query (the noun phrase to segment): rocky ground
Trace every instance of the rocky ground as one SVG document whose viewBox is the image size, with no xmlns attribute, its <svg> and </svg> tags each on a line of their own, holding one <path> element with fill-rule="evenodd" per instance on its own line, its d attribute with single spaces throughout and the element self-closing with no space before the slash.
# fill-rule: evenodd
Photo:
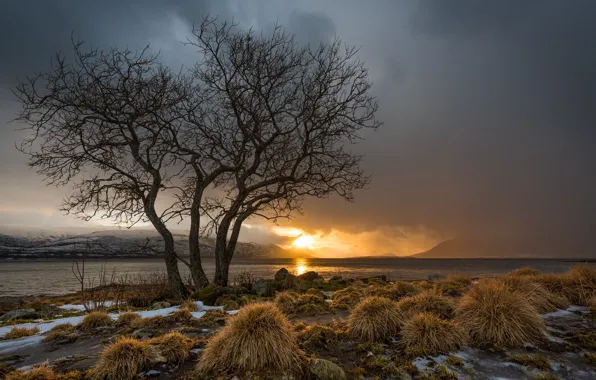
<svg viewBox="0 0 596 380">
<path fill-rule="evenodd" d="M 596 379 L 596 320 L 588 307 L 576 306 L 541 315 L 549 332 L 540 343 L 515 349 L 492 346 L 484 348 L 465 346 L 447 355 L 407 357 L 399 340 L 392 338 L 383 343 L 355 342 L 346 331 L 351 308 L 341 303 L 335 293 L 355 284 L 355 280 L 336 278 L 326 280 L 311 272 L 299 278 L 281 270 L 273 280 L 257 280 L 250 290 L 245 287 L 229 288 L 210 288 L 194 294 L 196 310 L 183 315 L 179 311 L 187 306 L 171 305 L 162 301 L 156 302 L 148 309 L 127 307 L 140 315 L 143 322 L 119 325 L 115 323 L 91 329 L 77 328 L 65 338 L 44 342 L 51 327 L 67 322 L 76 325 L 82 322 L 85 314 L 80 307 L 70 304 L 60 306 L 56 304 L 77 299 L 73 296 L 24 303 L 32 307 L 6 313 L 0 319 L 0 380 L 8 367 L 26 371 L 39 364 L 44 364 L 61 373 L 72 371 L 85 371 L 96 364 L 99 353 L 119 336 L 130 336 L 144 341 L 171 331 L 180 331 L 193 341 L 190 355 L 184 363 L 178 365 L 164 363 L 156 364 L 139 374 L 140 378 L 172 379 L 194 378 L 193 369 L 209 337 L 224 326 L 228 317 L 219 310 L 226 310 L 229 315 L 246 303 L 258 301 L 274 301 L 273 295 L 278 288 L 294 289 L 298 297 L 307 293 L 316 297 L 302 297 L 314 301 L 297 304 L 288 315 L 296 330 L 300 346 L 309 358 L 311 369 L 308 377 L 315 379 L 489 379 Z M 360 280 L 364 293 L 377 295 L 392 286 L 380 278 Z M 6 335 L 15 327 L 40 328 L 35 335 L 6 340 Z M 426 281 L 415 284 L 421 288 L 438 289 L 440 279 L 434 279 L 436 284 Z M 112 307 L 110 317 L 116 322 L 122 309 Z M 448 292 L 456 300 L 461 294 L 448 288 Z M 317 370 L 321 366 L 325 367 L 324 374 Z M 319 296 L 326 298 L 323 303 L 319 302 Z M 232 379 L 237 374 L 230 374 L 227 378 Z"/>
</svg>

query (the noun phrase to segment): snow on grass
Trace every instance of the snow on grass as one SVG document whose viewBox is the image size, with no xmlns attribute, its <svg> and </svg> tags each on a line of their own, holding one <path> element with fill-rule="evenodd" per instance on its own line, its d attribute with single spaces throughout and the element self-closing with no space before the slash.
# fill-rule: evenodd
<svg viewBox="0 0 596 380">
<path fill-rule="evenodd" d="M 0 341 L 0 355 L 6 354 L 35 345 L 39 344 L 44 337 L 40 335 L 36 335 L 17 339 L 4 341 Z"/>
<path fill-rule="evenodd" d="M 543 314 L 540 316 L 545 319 L 558 318 L 562 318 L 574 316 L 577 312 L 585 313 L 588 312 L 588 307 L 573 305 L 568 308 L 564 310 L 559 310 L 554 312 Z"/>
</svg>

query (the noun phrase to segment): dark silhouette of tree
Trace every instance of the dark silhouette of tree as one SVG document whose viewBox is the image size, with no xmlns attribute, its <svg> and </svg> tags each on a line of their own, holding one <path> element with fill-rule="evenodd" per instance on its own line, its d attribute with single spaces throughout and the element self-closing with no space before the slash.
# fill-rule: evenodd
<svg viewBox="0 0 596 380">
<path fill-rule="evenodd" d="M 250 217 L 257 216 L 273 220 L 290 217 L 294 211 L 299 211 L 305 196 L 324 197 L 334 194 L 353 201 L 353 191 L 365 186 L 369 180 L 360 167 L 362 157 L 349 151 L 346 146 L 357 141 L 363 129 L 375 129 L 381 124 L 375 117 L 378 102 L 370 93 L 371 85 L 366 67 L 356 57 L 357 50 L 343 45 L 339 40 L 313 48 L 299 45 L 279 26 L 269 35 L 240 30 L 235 25 L 207 17 L 193 32 L 194 37 L 187 42 L 198 51 L 199 57 L 193 71 L 196 101 L 191 102 L 194 108 L 186 112 L 189 134 L 178 146 L 183 150 L 196 153 L 196 169 L 176 212 L 190 216 L 195 232 L 190 234 L 191 245 L 197 241 L 200 228 L 216 235 L 216 267 L 215 284 L 227 286 L 228 273 L 243 222 Z"/>
<path fill-rule="evenodd" d="M 164 240 L 164 253 L 170 288 L 174 296 L 183 297 L 187 294 L 178 270 L 173 235 L 165 225 L 167 210 L 159 212 L 155 204 L 160 192 L 174 191 L 184 164 L 172 149 L 172 138 L 183 122 L 176 108 L 190 96 L 191 84 L 184 76 L 175 74 L 158 64 L 156 55 L 147 54 L 147 48 L 138 53 L 127 50 L 100 51 L 94 48 L 83 52 L 83 42 L 73 42 L 73 59 L 68 62 L 63 55 L 57 54 L 51 65 L 51 69 L 21 82 L 13 91 L 23 107 L 16 120 L 24 122 L 31 133 L 20 145 L 20 150 L 29 156 L 29 164 L 51 184 L 72 186 L 72 190 L 63 202 L 62 209 L 86 220 L 96 217 L 106 218 L 131 226 L 143 220 L 149 220 Z"/>
</svg>

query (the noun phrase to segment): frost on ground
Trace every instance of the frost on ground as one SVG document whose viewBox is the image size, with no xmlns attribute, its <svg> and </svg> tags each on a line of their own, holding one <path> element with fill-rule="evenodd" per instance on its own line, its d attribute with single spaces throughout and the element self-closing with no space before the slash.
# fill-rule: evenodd
<svg viewBox="0 0 596 380">
<path fill-rule="evenodd" d="M 84 316 L 77 316 L 61 318 L 45 322 L 38 322 L 24 323 L 0 327 L 0 339 L 14 328 L 25 328 L 29 329 L 37 327 L 39 329 L 39 333 L 33 336 L 9 340 L 0 340 L 0 354 L 6 354 L 40 343 L 43 338 L 43 334 L 47 332 L 57 325 L 68 323 L 73 325 L 77 325 L 86 317 Z M 179 310 L 179 305 L 170 307 L 153 310 L 134 311 L 144 319 L 159 316 L 167 316 Z M 223 306 L 207 306 L 201 301 L 194 302 L 198 307 L 198 311 L 191 313 L 194 318 L 200 318 L 205 314 L 207 310 L 216 309 L 223 310 Z M 85 310 L 83 305 L 64 305 L 60 308 L 67 310 Z M 120 314 L 118 313 L 110 313 L 109 315 L 113 320 L 117 320 Z M 227 313 L 232 315 L 238 312 L 238 310 L 232 310 Z"/>
</svg>

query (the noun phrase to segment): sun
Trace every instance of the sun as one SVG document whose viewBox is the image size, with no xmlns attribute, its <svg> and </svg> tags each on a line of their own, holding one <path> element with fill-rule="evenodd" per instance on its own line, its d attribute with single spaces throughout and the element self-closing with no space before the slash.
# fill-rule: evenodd
<svg viewBox="0 0 596 380">
<path fill-rule="evenodd" d="M 292 243 L 291 245 L 297 248 L 301 248 L 314 249 L 313 242 L 314 244 L 314 240 L 312 236 L 310 236 L 302 234 L 303 235 L 298 236 Z"/>
</svg>

